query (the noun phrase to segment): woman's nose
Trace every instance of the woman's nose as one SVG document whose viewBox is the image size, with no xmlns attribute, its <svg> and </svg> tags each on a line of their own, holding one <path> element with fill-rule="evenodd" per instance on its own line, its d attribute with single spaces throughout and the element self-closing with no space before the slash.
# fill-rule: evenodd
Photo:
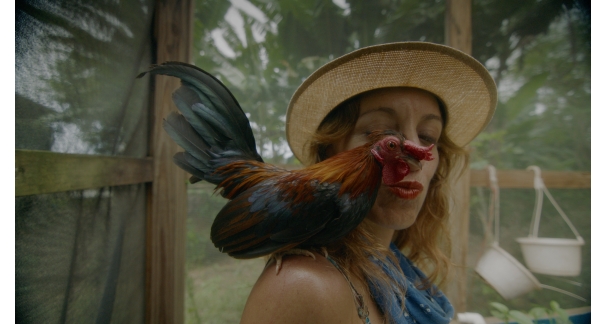
<svg viewBox="0 0 606 324">
<path fill-rule="evenodd" d="M 414 143 L 418 145 L 421 145 L 420 140 L 416 132 L 412 131 L 404 131 L 400 130 L 400 132 L 405 139 Z"/>
</svg>

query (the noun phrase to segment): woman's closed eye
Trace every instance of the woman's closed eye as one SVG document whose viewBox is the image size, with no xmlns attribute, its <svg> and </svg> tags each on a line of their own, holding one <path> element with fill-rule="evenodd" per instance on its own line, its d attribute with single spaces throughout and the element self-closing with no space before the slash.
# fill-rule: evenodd
<svg viewBox="0 0 606 324">
<path fill-rule="evenodd" d="M 418 136 L 421 142 L 421 144 L 423 144 L 426 146 L 428 146 L 432 144 L 437 144 L 438 140 L 438 138 L 428 134 L 419 134 Z"/>
<path fill-rule="evenodd" d="M 388 127 L 384 127 L 382 128 L 375 128 L 364 131 L 364 133 L 363 134 L 367 136 L 371 134 L 372 132 L 379 131 L 389 131 L 398 132 Z"/>
</svg>

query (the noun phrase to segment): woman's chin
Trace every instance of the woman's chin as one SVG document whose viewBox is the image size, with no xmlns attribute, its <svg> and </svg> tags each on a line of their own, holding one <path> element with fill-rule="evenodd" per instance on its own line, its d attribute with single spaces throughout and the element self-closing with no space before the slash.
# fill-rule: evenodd
<svg viewBox="0 0 606 324">
<path fill-rule="evenodd" d="M 377 210 L 374 207 L 368 217 L 370 221 L 379 226 L 385 228 L 393 230 L 400 230 L 408 228 L 413 225 L 416 220 L 418 212 L 410 211 L 405 212 L 401 209 L 383 208 Z"/>
<path fill-rule="evenodd" d="M 385 227 L 396 230 L 406 229 L 414 224 L 421 208 L 424 197 L 424 192 L 410 192 L 406 191 L 395 193 L 388 187 L 382 187 L 371 211 L 369 215 L 369 219 L 379 226 Z M 400 197 L 404 196 L 407 198 Z"/>
</svg>

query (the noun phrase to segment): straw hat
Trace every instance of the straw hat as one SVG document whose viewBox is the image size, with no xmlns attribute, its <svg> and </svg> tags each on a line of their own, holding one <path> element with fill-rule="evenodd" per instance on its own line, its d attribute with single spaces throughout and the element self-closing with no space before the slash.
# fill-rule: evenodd
<svg viewBox="0 0 606 324">
<path fill-rule="evenodd" d="M 286 136 L 291 149 L 296 157 L 305 165 L 310 164 L 305 149 L 310 139 L 326 115 L 335 107 L 344 101 L 356 95 L 370 90 L 387 87 L 415 87 L 431 92 L 441 99 L 447 109 L 447 124 L 444 131 L 456 145 L 465 146 L 484 129 L 493 116 L 497 101 L 497 92 L 495 82 L 483 65 L 469 55 L 447 46 L 424 42 L 402 42 L 371 46 L 357 50 L 331 61 L 314 72 L 296 91 L 291 99 L 286 116 Z"/>
</svg>

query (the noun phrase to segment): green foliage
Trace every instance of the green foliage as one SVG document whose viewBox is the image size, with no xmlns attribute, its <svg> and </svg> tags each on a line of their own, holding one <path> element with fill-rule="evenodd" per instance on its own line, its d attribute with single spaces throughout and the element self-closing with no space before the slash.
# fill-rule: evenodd
<svg viewBox="0 0 606 324">
<path fill-rule="evenodd" d="M 500 169 L 524 169 L 530 165 L 537 165 L 544 170 L 590 171 L 591 167 L 591 114 L 590 47 L 587 8 L 578 2 L 542 1 L 474 1 L 474 56 L 487 65 L 498 85 L 499 101 L 495 116 L 485 131 L 472 142 L 471 168 L 484 169 L 489 163 Z M 551 276 L 536 275 L 540 282 L 570 290 L 590 300 L 591 271 L 590 190 L 550 190 L 586 241 L 582 249 L 582 271 L 580 276 L 571 279 L 582 284 L 581 288 L 575 288 Z M 500 246 L 522 262 L 523 256 L 515 238 L 527 235 L 535 197 L 533 190 L 508 189 L 501 191 L 501 207 Z M 469 262 L 474 265 L 492 235 L 487 230 L 485 222 L 488 211 L 488 189 L 478 189 L 471 194 L 470 253 Z M 486 300 L 505 301 L 495 290 L 471 272 L 468 290 L 468 303 L 473 310 L 487 314 L 490 307 Z M 587 305 L 555 292 L 537 290 L 508 302 L 517 308 L 533 305 L 544 305 L 555 298 L 567 308 Z M 550 203 L 545 203 L 539 237 L 572 237 L 571 232 Z M 525 21 L 532 16 L 533 28 Z M 536 14 L 542 10 L 546 11 L 544 15 Z"/>
<path fill-rule="evenodd" d="M 510 318 L 514 321 L 518 322 L 520 324 L 533 324 L 533 322 L 531 318 L 527 315 L 519 311 L 515 310 L 511 310 L 509 313 L 509 318 Z"/>
<path fill-rule="evenodd" d="M 529 310 L 528 315 L 534 319 L 537 319 L 549 317 L 549 314 L 546 308 L 542 307 L 533 307 L 533 308 Z"/>
<path fill-rule="evenodd" d="M 555 301 L 551 301 L 550 303 L 552 314 L 553 314 L 557 324 L 571 324 L 571 322 L 569 319 L 568 313 L 559 306 L 559 304 Z"/>
<path fill-rule="evenodd" d="M 531 35 L 517 27 L 509 26 L 514 22 L 524 25 L 523 21 L 528 15 L 523 9 L 535 2 L 526 1 L 517 11 L 509 11 L 509 17 L 503 19 L 501 28 L 493 33 L 501 37 L 490 39 L 491 45 L 500 40 L 502 51 L 495 51 L 492 57 L 484 56 L 491 53 L 492 45 L 483 53 L 475 56 L 484 57 L 498 84 L 500 100 L 495 116 L 485 132 L 473 142 L 472 166 L 481 167 L 489 163 L 501 168 L 521 169 L 533 163 L 549 170 L 590 170 L 590 45 L 587 38 L 588 31 L 586 24 L 588 19 L 581 8 L 565 5 L 560 13 L 551 20 L 539 19 L 534 23 L 545 26 L 535 29 L 541 33 Z M 489 23 L 479 13 L 473 18 L 480 24 Z M 545 4 L 534 4 L 536 11 Z M 479 29 L 480 40 L 486 32 Z M 497 14 L 491 11 L 485 13 L 489 16 Z M 474 28 L 474 40 L 477 33 Z"/>
<path fill-rule="evenodd" d="M 560 308 L 559 304 L 555 301 L 550 301 L 550 309 L 542 307 L 533 307 L 527 314 L 517 310 L 510 310 L 510 308 L 503 304 L 496 302 L 491 302 L 490 304 L 494 309 L 491 310 L 491 314 L 507 323 L 511 320 L 520 324 L 529 324 L 538 323 L 538 320 L 544 318 L 549 318 L 551 323 L 556 324 L 571 324 L 568 313 L 564 310 Z"/>
<path fill-rule="evenodd" d="M 209 264 L 216 261 L 221 255 L 214 246 L 210 239 L 210 228 L 215 216 L 225 204 L 226 200 L 217 194 L 213 194 L 213 190 L 211 186 L 190 185 L 188 189 L 188 210 L 186 240 L 186 248 L 187 264 L 188 268 L 193 268 Z"/>
<path fill-rule="evenodd" d="M 360 47 L 381 43 L 408 40 L 420 40 L 443 42 L 444 16 L 444 1 L 349 1 L 343 9 L 330 0 L 302 1 L 280 0 L 259 0 L 248 3 L 255 9 L 245 9 L 241 6 L 226 6 L 224 1 L 198 0 L 195 7 L 196 27 L 194 31 L 194 50 L 195 64 L 213 73 L 230 88 L 249 117 L 260 153 L 269 162 L 297 164 L 287 146 L 284 129 L 286 110 L 290 98 L 301 82 L 315 70 L 328 61 Z M 217 33 L 234 52 L 228 53 L 219 48 Z M 241 16 L 243 25 L 237 28 L 227 22 Z"/>
<path fill-rule="evenodd" d="M 188 265 L 193 264 L 199 265 L 203 263 L 207 254 L 205 247 L 210 244 L 211 244 L 208 233 L 199 231 L 196 227 L 195 220 L 188 216 L 187 221 L 186 247 L 187 261 Z"/>
<path fill-rule="evenodd" d="M 490 305 L 495 308 L 495 310 L 491 310 L 491 314 L 496 317 L 505 321 L 507 321 L 508 320 L 509 308 L 506 306 L 502 304 L 495 302 L 491 302 Z"/>
<path fill-rule="evenodd" d="M 196 4 L 196 28 L 194 32 L 195 63 L 214 73 L 232 89 L 253 123 L 253 130 L 262 156 L 273 162 L 295 163 L 285 142 L 284 123 L 287 105 L 292 94 L 304 78 L 327 61 L 357 48 L 378 43 L 407 40 L 444 42 L 444 1 L 350 1 L 341 7 L 328 0 L 305 1 L 267 0 L 249 2 L 254 10 L 228 5 L 223 1 L 199 0 Z M 495 116 L 484 135 L 473 142 L 472 167 L 482 167 L 489 163 L 501 168 L 523 168 L 533 163 L 552 170 L 590 170 L 590 164 L 590 52 L 586 8 L 575 1 L 509 1 L 482 0 L 473 2 L 473 55 L 487 65 L 498 83 L 501 99 Z M 217 33 L 234 52 L 231 56 L 219 49 Z M 242 20 L 242 27 L 236 27 L 228 22 L 228 17 L 239 16 Z"/>
<path fill-rule="evenodd" d="M 220 261 L 201 267 L 190 268 L 186 278 L 186 316 L 185 323 L 198 324 L 214 323 L 218 324 L 233 323 L 238 324 L 248 296 L 264 265 L 264 259 L 240 260 L 224 257 Z"/>
</svg>

